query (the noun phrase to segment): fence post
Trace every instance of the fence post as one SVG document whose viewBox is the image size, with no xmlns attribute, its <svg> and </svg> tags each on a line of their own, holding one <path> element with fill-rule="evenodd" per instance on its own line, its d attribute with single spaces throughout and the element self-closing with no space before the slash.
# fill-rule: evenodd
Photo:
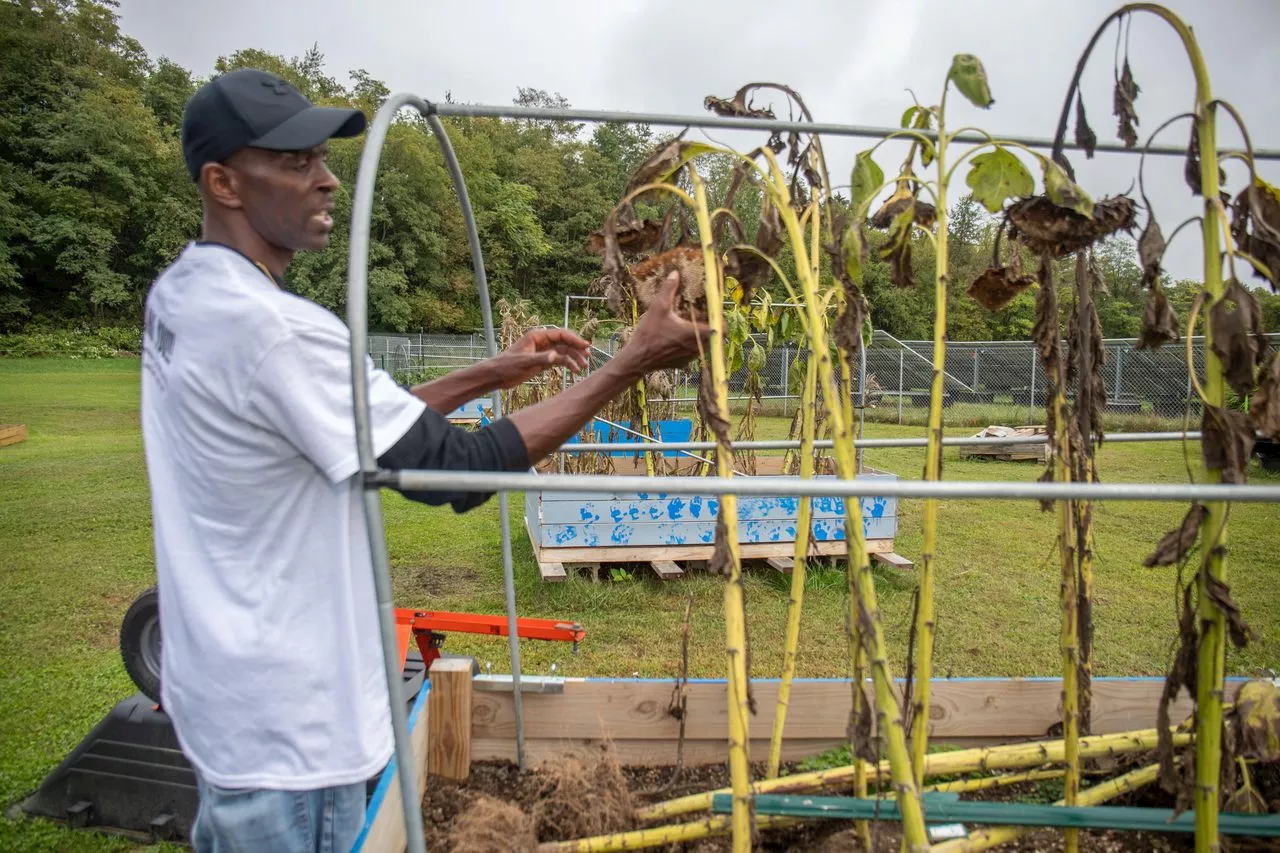
<svg viewBox="0 0 1280 853">
<path fill-rule="evenodd" d="M 1123 345 L 1117 343 L 1116 352 L 1115 385 L 1113 398 L 1118 399 L 1121 393 L 1121 369 L 1123 354 Z"/>
<path fill-rule="evenodd" d="M 866 346 L 860 346 L 859 387 L 860 401 L 858 431 L 857 437 L 860 441 L 863 437 L 865 419 L 867 374 L 866 367 Z M 863 448 L 858 445 L 856 455 L 856 473 L 863 473 Z"/>
<path fill-rule="evenodd" d="M 900 346 L 899 351 L 899 371 L 898 394 L 898 416 L 897 421 L 900 426 L 903 422 L 904 362 L 904 351 Z"/>
<path fill-rule="evenodd" d="M 1028 425 L 1034 424 L 1034 419 L 1033 415 L 1035 408 L 1035 394 L 1036 354 L 1037 356 L 1035 344 L 1031 348 L 1031 373 L 1029 395 L 1028 420 Z"/>
<path fill-rule="evenodd" d="M 787 417 L 788 413 L 789 395 L 789 367 L 790 363 L 789 348 L 789 344 L 784 344 L 783 355 L 783 365 L 781 381 L 783 397 L 783 418 Z"/>
</svg>

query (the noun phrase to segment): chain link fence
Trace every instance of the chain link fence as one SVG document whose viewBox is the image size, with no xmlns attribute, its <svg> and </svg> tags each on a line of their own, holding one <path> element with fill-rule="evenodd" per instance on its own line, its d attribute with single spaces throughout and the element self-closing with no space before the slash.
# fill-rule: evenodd
<svg viewBox="0 0 1280 853">
<path fill-rule="evenodd" d="M 1031 341 L 949 342 L 943 385 L 944 422 L 953 425 L 1015 425 L 1043 423 L 1048 380 Z M 1131 429 L 1173 428 L 1189 412 L 1198 420 L 1199 406 L 1186 369 L 1186 341 L 1153 349 L 1138 349 L 1136 339 L 1105 339 L 1103 371 L 1107 398 L 1104 416 Z M 923 423 L 927 417 L 932 377 L 932 341 L 901 341 L 883 331 L 876 331 L 863 355 L 864 364 L 855 365 L 851 391 L 867 420 L 903 424 Z M 470 335 L 424 334 L 370 335 L 368 349 L 376 364 L 391 372 L 447 372 L 485 358 L 484 336 L 477 333 Z M 803 376 L 805 352 L 793 345 L 780 344 L 768 353 L 760 375 L 762 401 L 767 412 L 790 416 L 799 400 L 799 389 L 792 380 Z M 699 372 L 679 371 L 671 398 L 680 405 L 692 405 L 698 396 Z M 730 376 L 730 403 L 736 409 L 747 404 L 745 366 Z M 599 369 L 617 349 L 617 339 L 596 339 L 589 370 Z M 1192 358 L 1198 372 L 1204 369 L 1204 338 L 1192 339 Z M 1271 347 L 1280 346 L 1280 334 L 1268 335 Z"/>
</svg>

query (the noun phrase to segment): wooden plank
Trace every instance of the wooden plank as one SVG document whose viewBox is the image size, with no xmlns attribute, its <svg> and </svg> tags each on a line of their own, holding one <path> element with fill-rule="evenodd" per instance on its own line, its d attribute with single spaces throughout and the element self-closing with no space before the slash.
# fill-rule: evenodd
<svg viewBox="0 0 1280 853">
<path fill-rule="evenodd" d="M 792 557 L 782 556 L 772 556 L 767 558 L 766 562 L 772 568 L 784 573 L 792 573 L 794 566 L 794 561 Z"/>
<path fill-rule="evenodd" d="M 564 565 L 560 562 L 549 562 L 539 561 L 538 565 L 542 581 L 553 582 L 564 582 L 567 577 Z"/>
<path fill-rule="evenodd" d="M 473 661 L 469 658 L 440 658 L 431 664 L 430 672 L 431 688 L 429 694 L 429 734 L 428 773 L 448 779 L 462 781 L 468 778 L 471 758 L 472 718 L 472 677 Z"/>
<path fill-rule="evenodd" d="M 371 803 L 375 810 L 369 817 L 368 830 L 361 841 L 352 849 L 352 853 L 403 853 L 407 846 L 399 779 L 398 774 L 390 780 L 380 803 Z M 418 717 L 410 720 L 411 730 L 410 741 L 415 764 L 417 787 L 420 794 L 425 788 L 426 778 L 428 731 L 429 725 L 428 694 L 420 697 L 415 707 L 418 711 Z"/>
<path fill-rule="evenodd" d="M 614 740 L 608 741 L 577 739 L 526 739 L 526 761 L 532 766 L 567 755 L 578 754 L 583 755 L 598 754 L 607 747 L 611 749 L 619 762 L 626 766 L 664 766 L 674 764 L 677 758 L 677 743 L 675 738 L 663 740 Z M 685 740 L 683 757 L 687 766 L 723 765 L 726 760 L 726 740 L 722 737 L 714 740 Z M 831 749 L 847 745 L 847 737 L 822 739 L 787 738 L 783 741 L 781 754 L 783 762 L 796 762 Z M 472 751 L 473 762 L 501 761 L 514 763 L 517 759 L 514 739 L 473 738 Z M 930 744 L 965 748 L 990 745 L 1004 741 L 989 738 L 940 738 Z M 749 748 L 753 760 L 768 755 L 769 739 L 751 739 Z"/>
<path fill-rule="evenodd" d="M 714 545 L 690 544 L 636 547 L 622 546 L 578 546 L 572 547 L 538 546 L 535 552 L 539 561 L 578 562 L 649 562 L 654 559 L 665 559 L 674 561 L 709 560 L 714 552 Z M 794 553 L 794 543 L 790 542 L 741 543 L 741 556 L 745 559 L 766 559 L 771 556 L 788 556 Z M 812 556 L 843 556 L 847 551 L 847 544 L 843 539 L 814 542 Z M 872 553 L 893 551 L 893 539 L 867 539 L 868 551 Z"/>
<path fill-rule="evenodd" d="M 668 560 L 651 560 L 650 565 L 653 570 L 661 580 L 673 580 L 683 577 L 684 572 L 682 568 L 672 561 Z"/>
<path fill-rule="evenodd" d="M 558 740 L 618 738 L 661 740 L 678 738 L 679 722 L 668 713 L 674 680 L 567 680 L 562 694 L 524 696 L 526 737 Z M 1060 680 L 934 679 L 931 691 L 931 738 L 984 737 L 1004 740 L 1043 737 L 1060 721 Z M 805 713 L 788 716 L 787 738 L 808 739 L 843 739 L 851 700 L 848 681 L 799 679 L 792 684 L 792 707 L 804 707 Z M 1154 727 L 1162 680 L 1096 680 L 1093 685 L 1093 732 L 1099 734 Z M 722 681 L 688 684 L 686 738 L 723 741 L 727 731 L 726 688 Z M 476 694 L 473 706 L 473 738 L 514 739 L 514 715 L 510 694 Z M 767 739 L 771 732 L 778 685 L 777 679 L 753 681 L 758 713 L 751 718 L 751 737 Z M 1191 712 L 1191 701 L 1184 696 L 1171 709 L 1171 718 L 1180 720 Z"/>
<path fill-rule="evenodd" d="M 894 552 L 888 552 L 886 553 L 875 553 L 871 555 L 875 561 L 895 569 L 911 571 L 914 567 L 914 563 L 906 558 Z"/>
<path fill-rule="evenodd" d="M 23 424 L 6 424 L 0 426 L 0 446 L 6 446 L 16 444 L 25 440 L 28 436 L 27 427 Z"/>
</svg>

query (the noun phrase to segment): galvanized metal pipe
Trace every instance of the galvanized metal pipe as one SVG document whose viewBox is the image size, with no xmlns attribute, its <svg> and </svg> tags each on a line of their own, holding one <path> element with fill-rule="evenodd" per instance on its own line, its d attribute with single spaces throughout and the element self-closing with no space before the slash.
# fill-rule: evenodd
<svg viewBox="0 0 1280 853">
<path fill-rule="evenodd" d="M 457 193 L 467 233 L 489 357 L 495 357 L 498 351 L 482 251 L 471 205 L 462 173 L 447 133 L 437 116 L 428 114 L 427 120 L 440 146 Z M 509 654 L 514 693 L 513 698 L 518 766 L 522 771 L 526 768 L 525 743 L 520 685 L 521 667 L 515 595 L 509 499 L 505 490 L 498 493 L 505 601 L 508 620 Z M 492 394 L 494 420 L 502 416 L 501 391 L 495 390 Z"/>
<path fill-rule="evenodd" d="M 825 122 L 811 122 L 788 120 L 615 111 L 450 103 L 434 103 L 431 108 L 440 116 L 509 118 L 558 121 L 617 122 L 665 126 L 780 131 L 882 139 L 903 129 L 896 127 L 864 126 Z M 1052 149 L 1054 140 L 1038 137 L 992 134 L 993 138 L 1021 144 L 1031 148 Z M 1098 141 L 1095 147 L 1097 152 L 1125 154 L 1142 154 L 1143 148 L 1126 148 L 1120 143 Z M 1174 145 L 1155 145 L 1146 149 L 1148 154 L 1185 157 L 1188 149 Z M 953 136 L 952 141 L 969 144 L 988 142 L 987 137 L 972 132 Z M 1254 148 L 1253 155 L 1256 160 L 1280 160 L 1280 150 Z M 936 131 L 918 130 L 920 134 L 936 140 Z M 1063 147 L 1072 150 L 1080 150 L 1069 138 Z"/>
<path fill-rule="evenodd" d="M 982 437 L 943 437 L 943 446 L 999 446 L 1047 443 L 1048 435 L 1030 436 Z M 1106 442 L 1127 443 L 1154 441 L 1199 440 L 1202 434 L 1197 431 L 1186 432 L 1124 433 L 1109 434 L 1105 438 Z M 928 438 L 887 438 L 883 439 L 855 439 L 855 446 L 862 448 L 904 448 L 927 447 Z M 587 452 L 636 451 L 636 444 L 620 443 L 576 443 L 563 445 L 554 452 L 560 454 Z M 784 450 L 797 449 L 801 443 L 797 440 L 754 440 L 733 442 L 729 448 L 735 450 Z M 718 446 L 713 442 L 654 442 L 644 445 L 644 451 L 659 452 L 664 450 L 675 451 L 713 450 Z M 832 439 L 814 440 L 814 448 L 823 449 L 833 447 Z"/>
<path fill-rule="evenodd" d="M 400 786 L 407 850 L 411 853 L 426 853 L 416 776 L 416 767 L 409 739 L 389 574 L 389 563 L 379 493 L 372 480 L 378 466 L 373 452 L 369 409 L 367 363 L 367 268 L 374 186 L 379 158 L 392 117 L 404 106 L 412 106 L 425 114 L 428 105 L 414 95 L 400 94 L 386 99 L 369 126 L 357 173 L 349 241 L 347 317 L 350 334 L 352 383 L 356 443 L 360 469 L 365 480 L 362 499 L 368 534 L 395 751 L 396 768 Z"/>
<path fill-rule="evenodd" d="M 885 480 L 781 477 L 731 478 L 709 477 L 674 477 L 652 478 L 641 476 L 474 472 L 405 470 L 381 472 L 372 479 L 383 485 L 401 490 L 589 492 L 602 494 L 641 493 L 670 495 L 727 494 L 758 496 L 877 497 L 960 499 L 1045 500 L 1112 500 L 1174 502 L 1213 501 L 1280 503 L 1280 486 L 1198 484 L 1086 483 Z"/>
</svg>

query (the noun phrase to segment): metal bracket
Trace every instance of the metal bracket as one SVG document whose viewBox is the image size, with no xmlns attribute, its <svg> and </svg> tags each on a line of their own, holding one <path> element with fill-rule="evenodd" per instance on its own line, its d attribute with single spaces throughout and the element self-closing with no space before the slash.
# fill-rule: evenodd
<svg viewBox="0 0 1280 853">
<path fill-rule="evenodd" d="M 522 675 L 519 680 L 520 693 L 555 694 L 563 693 L 565 677 Z M 513 692 L 513 679 L 511 675 L 498 675 L 486 673 L 473 677 L 473 690 L 486 692 L 509 693 Z"/>
</svg>

